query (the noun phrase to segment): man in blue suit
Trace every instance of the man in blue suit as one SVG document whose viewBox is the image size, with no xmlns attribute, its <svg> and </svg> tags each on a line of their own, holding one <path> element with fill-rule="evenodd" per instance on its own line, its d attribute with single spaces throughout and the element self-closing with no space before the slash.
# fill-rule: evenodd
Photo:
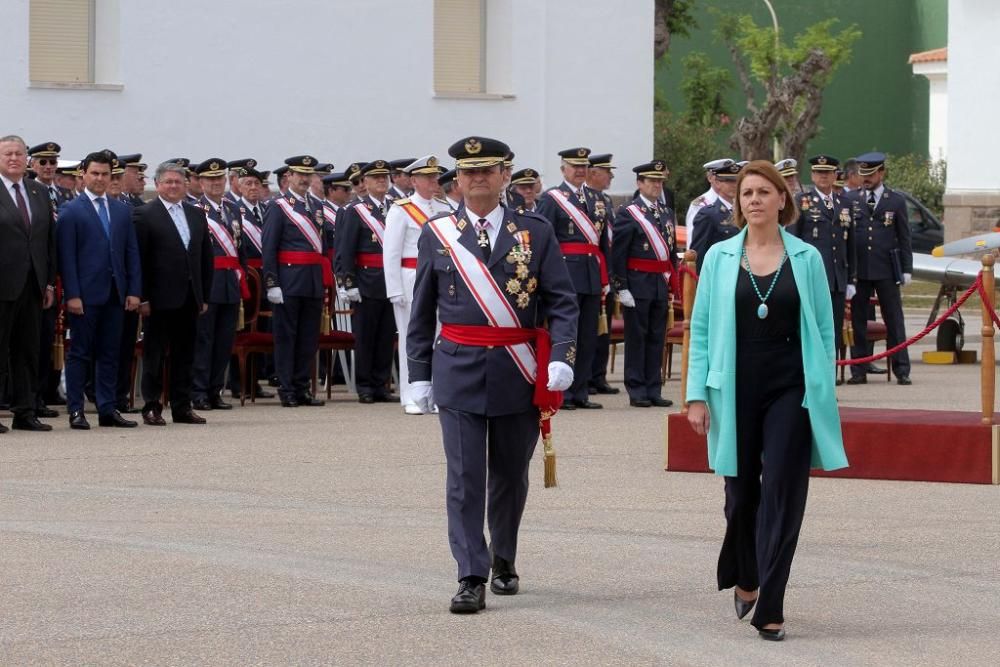
<svg viewBox="0 0 1000 667">
<path fill-rule="evenodd" d="M 109 150 L 89 154 L 82 163 L 85 191 L 60 210 L 57 237 L 58 257 L 72 340 L 66 364 L 67 402 L 71 429 L 90 429 L 84 413 L 84 386 L 91 361 L 96 359 L 95 388 L 100 426 L 135 427 L 138 423 L 122 418 L 115 401 L 120 340 L 122 334 L 124 312 L 138 310 L 141 291 L 141 271 L 137 241 L 129 206 L 105 194 L 117 159 Z"/>
</svg>

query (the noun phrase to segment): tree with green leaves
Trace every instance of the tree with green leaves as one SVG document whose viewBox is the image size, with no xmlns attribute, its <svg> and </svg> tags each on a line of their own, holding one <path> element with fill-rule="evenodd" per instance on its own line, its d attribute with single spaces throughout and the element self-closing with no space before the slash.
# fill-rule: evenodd
<svg viewBox="0 0 1000 667">
<path fill-rule="evenodd" d="M 664 56 L 669 50 L 671 36 L 676 35 L 689 36 L 691 28 L 698 27 L 693 14 L 693 7 L 695 0 L 655 0 L 654 29 L 654 58 L 658 59 Z"/>
<path fill-rule="evenodd" d="M 716 34 L 728 47 L 746 102 L 746 113 L 736 122 L 729 143 L 745 159 L 774 159 L 789 157 L 801 160 L 808 142 L 819 130 L 818 121 L 823 102 L 823 92 L 838 68 L 849 61 L 853 45 L 862 34 L 855 24 L 836 32 L 837 19 L 824 20 L 809 27 L 794 37 L 791 44 L 785 44 L 771 26 L 758 26 L 750 15 L 729 15 L 716 11 L 717 23 Z M 772 143 L 777 139 L 779 155 L 772 155 Z"/>
</svg>

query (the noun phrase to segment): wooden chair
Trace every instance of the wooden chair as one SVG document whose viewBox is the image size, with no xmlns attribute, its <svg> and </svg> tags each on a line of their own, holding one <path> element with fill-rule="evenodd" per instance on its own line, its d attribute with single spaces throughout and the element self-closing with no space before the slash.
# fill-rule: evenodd
<svg viewBox="0 0 1000 667">
<path fill-rule="evenodd" d="M 350 316 L 354 311 L 340 302 L 335 287 L 330 287 L 327 294 L 330 303 L 335 304 L 334 310 L 330 314 L 333 319 L 333 327 L 328 334 L 320 334 L 316 360 L 323 359 L 322 352 L 331 352 L 325 356 L 326 364 L 326 394 L 328 399 L 332 397 L 333 376 L 334 368 L 334 351 L 341 361 L 341 365 L 348 385 L 349 391 L 354 392 L 353 374 L 348 365 L 348 354 L 354 351 L 355 338 L 350 329 Z M 318 388 L 318 360 L 313 369 L 312 388 L 314 396 Z"/>
<path fill-rule="evenodd" d="M 612 317 L 611 326 L 609 333 L 610 353 L 610 372 L 614 373 L 617 348 L 618 345 L 624 343 L 624 320 L 620 317 Z"/>
<path fill-rule="evenodd" d="M 255 370 L 256 359 L 250 355 L 274 353 L 274 338 L 272 333 L 258 331 L 258 320 L 263 314 L 260 309 L 262 291 L 260 274 L 253 268 L 247 268 L 247 282 L 249 290 L 249 297 L 243 300 L 244 318 L 244 326 L 236 335 L 233 346 L 233 354 L 237 357 L 239 372 L 241 393 L 240 398 L 240 405 L 244 407 L 248 393 L 248 385 L 255 383 L 248 382 L 248 358 L 250 362 L 250 370 Z M 249 387 L 251 404 L 255 403 L 256 394 Z"/>
<path fill-rule="evenodd" d="M 678 299 L 673 302 L 673 326 L 669 327 L 665 333 L 665 340 L 663 358 L 661 372 L 661 384 L 672 377 L 672 359 L 674 346 L 683 346 L 683 333 L 684 329 L 683 322 L 684 315 L 683 306 Z"/>
</svg>

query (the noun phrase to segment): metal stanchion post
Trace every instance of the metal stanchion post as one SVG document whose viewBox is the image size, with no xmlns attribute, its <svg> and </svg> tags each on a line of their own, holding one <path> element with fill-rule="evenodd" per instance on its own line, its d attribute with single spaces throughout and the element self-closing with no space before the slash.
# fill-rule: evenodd
<svg viewBox="0 0 1000 667">
<path fill-rule="evenodd" d="M 680 397 L 682 414 L 687 412 L 686 397 L 686 386 L 688 367 L 690 340 L 690 325 L 696 289 L 695 279 L 691 276 L 695 272 L 697 253 L 692 250 L 686 250 L 683 260 L 684 266 L 692 272 L 682 271 L 683 312 L 684 316 L 681 373 L 681 390 Z"/>
<path fill-rule="evenodd" d="M 982 408 L 982 423 L 988 425 L 992 424 L 994 411 L 996 374 L 995 363 L 994 327 L 991 312 L 994 306 L 994 299 L 995 281 L 994 270 L 995 256 L 991 253 L 983 255 L 981 276 L 983 289 L 982 320 L 981 388 Z"/>
</svg>

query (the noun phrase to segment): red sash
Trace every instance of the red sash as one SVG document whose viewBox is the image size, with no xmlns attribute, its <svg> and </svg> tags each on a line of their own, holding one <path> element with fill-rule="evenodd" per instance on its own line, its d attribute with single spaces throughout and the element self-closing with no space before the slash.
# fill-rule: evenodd
<svg viewBox="0 0 1000 667">
<path fill-rule="evenodd" d="M 333 286 L 332 267 L 329 259 L 319 252 L 299 251 L 279 251 L 277 254 L 277 262 L 294 265 L 319 265 L 322 269 L 322 274 L 323 286 L 326 288 Z"/>
<path fill-rule="evenodd" d="M 247 264 L 248 268 L 253 268 L 259 270 L 263 270 L 263 262 L 261 258 L 256 258 L 254 259 L 248 259 Z"/>
<path fill-rule="evenodd" d="M 560 248 L 564 255 L 587 255 L 595 257 L 599 264 L 601 283 L 602 287 L 609 284 L 606 261 L 604 256 L 599 247 L 589 243 L 575 242 L 560 243 Z"/>
<path fill-rule="evenodd" d="M 417 258 L 413 257 L 405 257 L 401 259 L 401 264 L 402 268 L 413 269 L 415 270 L 417 267 Z"/>
<path fill-rule="evenodd" d="M 245 273 L 243 270 L 238 257 L 222 256 L 214 256 L 213 261 L 214 269 L 219 270 L 232 270 L 237 271 L 241 295 L 241 299 L 248 299 L 250 295 Z"/>
<path fill-rule="evenodd" d="M 428 217 L 419 206 L 412 202 L 408 202 L 399 206 L 402 208 L 417 225 L 418 227 L 422 227 L 427 221 Z"/>
<path fill-rule="evenodd" d="M 361 268 L 384 268 L 384 256 L 380 253 L 357 253 L 355 256 L 355 264 Z"/>
<path fill-rule="evenodd" d="M 510 327 L 499 327 L 479 325 L 466 325 L 442 323 L 441 336 L 446 339 L 457 344 L 480 347 L 499 346 L 510 346 L 534 342 L 536 357 L 539 361 L 534 387 L 533 404 L 542 411 L 556 412 L 562 404 L 562 392 L 547 390 L 548 381 L 547 362 L 551 353 L 551 341 L 549 331 L 543 328 L 534 329 Z"/>
</svg>

